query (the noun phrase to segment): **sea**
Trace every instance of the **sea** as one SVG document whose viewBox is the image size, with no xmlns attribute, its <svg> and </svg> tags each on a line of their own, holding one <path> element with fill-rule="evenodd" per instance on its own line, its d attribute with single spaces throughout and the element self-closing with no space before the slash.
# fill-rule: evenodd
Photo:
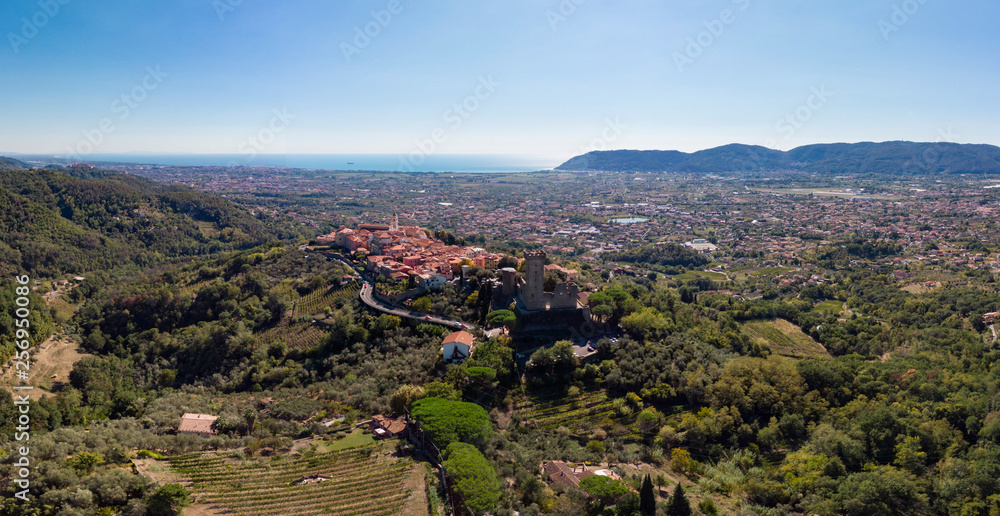
<svg viewBox="0 0 1000 516">
<path fill-rule="evenodd" d="M 251 156 L 246 154 L 90 154 L 82 157 L 56 156 L 52 161 L 57 163 L 78 162 L 94 164 L 99 163 L 122 163 L 179 166 L 226 166 L 269 167 L 353 171 L 442 172 L 465 173 L 511 173 L 541 171 L 553 169 L 564 161 L 557 158 L 523 155 L 465 154 L 446 154 L 434 155 L 412 154 L 260 154 Z M 36 158 L 14 155 L 16 159 Z"/>
</svg>

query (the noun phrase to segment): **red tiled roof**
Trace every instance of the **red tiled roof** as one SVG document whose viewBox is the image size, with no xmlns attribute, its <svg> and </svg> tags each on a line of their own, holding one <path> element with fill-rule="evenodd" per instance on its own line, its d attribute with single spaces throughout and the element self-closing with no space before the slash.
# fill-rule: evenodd
<svg viewBox="0 0 1000 516">
<path fill-rule="evenodd" d="M 217 434 L 213 426 L 218 417 L 216 416 L 201 414 L 185 413 L 182 417 L 181 422 L 178 428 L 178 432 L 185 433 L 200 433 Z"/>
<path fill-rule="evenodd" d="M 471 334 L 467 332 L 463 331 L 458 331 L 450 334 L 444 338 L 442 344 L 446 344 L 454 342 L 460 343 L 469 346 L 471 346 L 474 341 L 475 337 Z"/>
<path fill-rule="evenodd" d="M 395 419 L 380 415 L 375 415 L 373 419 L 377 426 L 389 432 L 394 435 L 398 434 L 406 428 L 406 422 L 401 418 L 397 418 Z"/>
</svg>

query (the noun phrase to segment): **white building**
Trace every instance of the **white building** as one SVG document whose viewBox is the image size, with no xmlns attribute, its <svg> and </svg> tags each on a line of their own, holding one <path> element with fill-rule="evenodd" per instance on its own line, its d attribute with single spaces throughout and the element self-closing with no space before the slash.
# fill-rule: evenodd
<svg viewBox="0 0 1000 516">
<path fill-rule="evenodd" d="M 417 275 L 416 280 L 416 284 L 423 287 L 428 290 L 436 290 L 441 288 L 447 283 L 447 278 L 440 274 L 435 274 L 425 273 Z"/>
<path fill-rule="evenodd" d="M 474 344 L 475 337 L 470 333 L 463 331 L 457 331 L 445 337 L 443 341 L 443 356 L 444 360 L 454 362 L 460 362 L 470 357 Z"/>
</svg>

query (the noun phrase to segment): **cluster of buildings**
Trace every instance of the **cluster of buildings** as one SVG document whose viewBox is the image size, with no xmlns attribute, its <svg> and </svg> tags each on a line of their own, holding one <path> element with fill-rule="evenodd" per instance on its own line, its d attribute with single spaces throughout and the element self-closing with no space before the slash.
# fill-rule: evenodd
<svg viewBox="0 0 1000 516">
<path fill-rule="evenodd" d="M 431 290 L 437 289 L 461 274 L 463 266 L 477 266 L 492 270 L 497 269 L 504 255 L 489 252 L 481 248 L 450 245 L 431 237 L 425 230 L 416 226 L 399 226 L 398 216 L 394 215 L 389 225 L 369 224 L 358 224 L 356 229 L 343 228 L 335 232 L 317 238 L 317 243 L 339 247 L 351 252 L 367 255 L 367 270 L 395 281 L 406 281 L 415 276 L 416 285 Z"/>
</svg>

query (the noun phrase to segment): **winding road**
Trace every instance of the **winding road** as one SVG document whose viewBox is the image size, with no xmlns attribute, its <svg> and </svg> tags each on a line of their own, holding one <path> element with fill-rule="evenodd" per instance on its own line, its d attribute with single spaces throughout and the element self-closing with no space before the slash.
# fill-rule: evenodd
<svg viewBox="0 0 1000 516">
<path fill-rule="evenodd" d="M 371 307 L 384 313 L 425 322 L 443 325 L 450 328 L 461 329 L 469 329 L 473 326 L 460 320 L 398 308 L 389 304 L 383 303 L 374 298 L 373 293 L 374 288 L 373 283 L 369 279 L 365 277 L 364 282 L 359 294 L 362 302 Z"/>
<path fill-rule="evenodd" d="M 364 283 L 359 293 L 360 299 L 368 306 L 384 313 L 410 319 L 442 325 L 454 329 L 474 329 L 475 325 L 456 319 L 418 312 L 396 307 L 390 304 L 379 301 L 374 297 L 374 282 L 365 271 L 357 269 L 354 264 L 338 253 L 324 252 L 325 256 L 338 260 L 351 268 Z"/>
</svg>

